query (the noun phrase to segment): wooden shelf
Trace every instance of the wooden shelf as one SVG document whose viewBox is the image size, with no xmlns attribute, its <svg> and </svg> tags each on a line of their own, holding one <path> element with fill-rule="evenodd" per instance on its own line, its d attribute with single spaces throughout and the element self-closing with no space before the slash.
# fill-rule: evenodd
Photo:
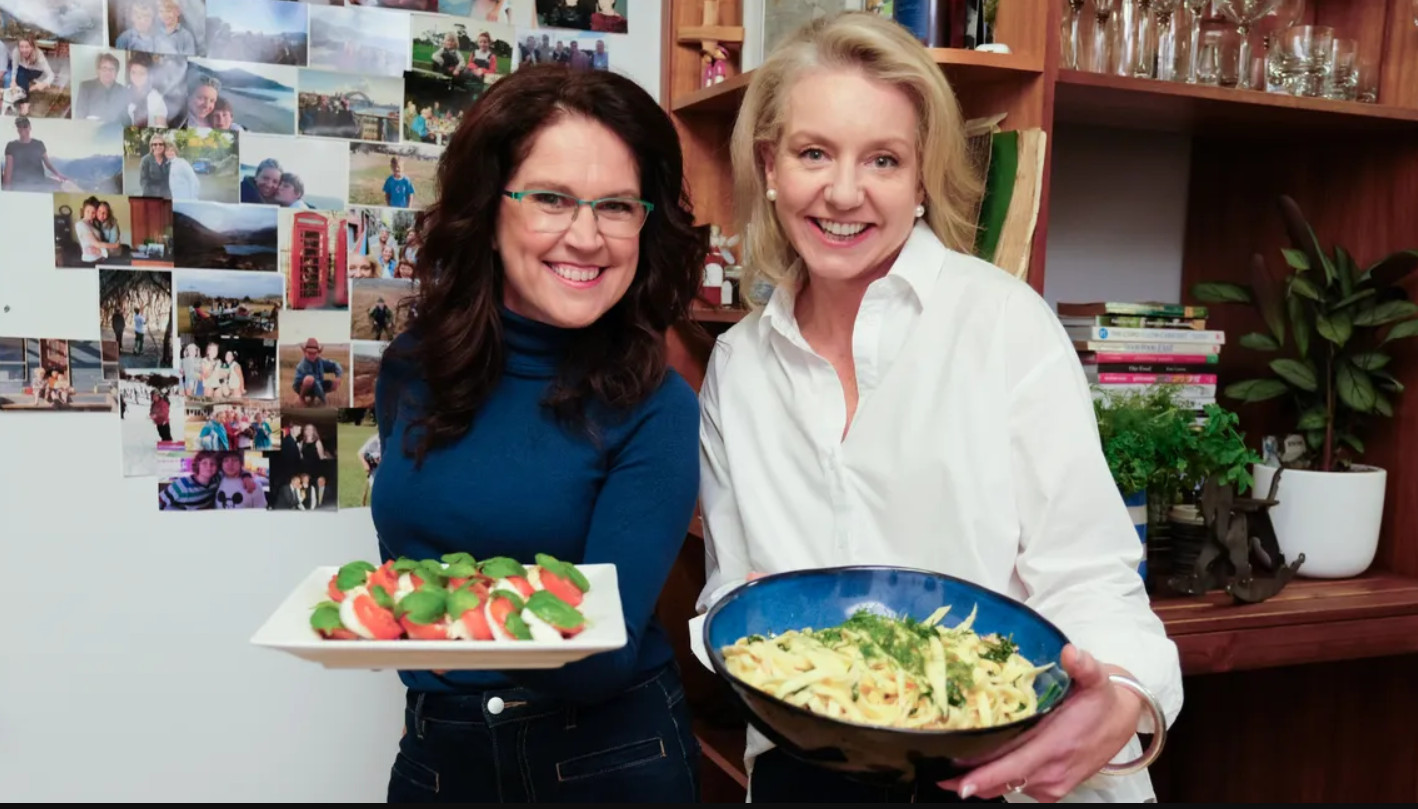
<svg viewBox="0 0 1418 809">
<path fill-rule="evenodd" d="M 1370 134 L 1382 130 L 1418 132 L 1418 109 L 1348 101 L 1297 97 L 1275 93 L 1126 77 L 1075 70 L 1060 70 L 1056 85 L 1055 120 L 1130 129 L 1253 137 L 1257 139 L 1273 138 L 1279 134 L 1309 136 L 1317 134 Z"/>
<path fill-rule="evenodd" d="M 962 49 L 936 48 L 930 52 L 954 82 L 988 83 L 1037 76 L 1043 72 L 1042 65 L 1020 54 L 1003 54 Z M 720 84 L 683 95 L 671 101 L 671 110 L 678 113 L 697 113 L 732 112 L 738 108 L 752 75 L 752 70 L 730 78 Z"/>
<path fill-rule="evenodd" d="M 684 27 L 678 30 L 677 39 L 678 44 L 698 44 L 702 41 L 707 40 L 717 41 L 723 44 L 738 44 L 743 42 L 744 36 L 744 29 L 739 26 L 705 26 L 701 25 Z"/>
<path fill-rule="evenodd" d="M 1271 599 L 1255 605 L 1234 605 L 1228 596 L 1219 592 L 1196 598 L 1161 598 L 1152 604 L 1180 651 L 1184 674 L 1192 675 L 1418 652 L 1418 578 L 1375 572 L 1351 580 L 1296 580 Z"/>
<path fill-rule="evenodd" d="M 726 323 L 737 323 L 749 314 L 749 310 L 734 308 L 719 308 L 696 304 L 690 309 L 690 319 L 699 322 Z"/>
</svg>

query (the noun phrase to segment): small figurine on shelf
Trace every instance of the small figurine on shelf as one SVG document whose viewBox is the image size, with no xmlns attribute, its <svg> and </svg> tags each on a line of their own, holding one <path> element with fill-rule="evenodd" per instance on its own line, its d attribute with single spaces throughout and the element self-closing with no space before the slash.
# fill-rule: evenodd
<svg viewBox="0 0 1418 809">
<path fill-rule="evenodd" d="M 725 81 L 732 73 L 729 50 L 717 40 L 707 39 L 700 41 L 702 69 L 701 86 L 707 88 Z M 702 10 L 702 25 L 706 28 L 711 28 L 719 25 L 718 0 L 704 0 Z"/>
<path fill-rule="evenodd" d="M 732 280 L 729 276 L 728 269 L 736 264 L 730 248 L 738 244 L 739 236 L 725 237 L 719 225 L 710 224 L 710 250 L 706 256 L 701 295 L 710 306 L 721 307 L 732 306 L 734 302 Z"/>
</svg>

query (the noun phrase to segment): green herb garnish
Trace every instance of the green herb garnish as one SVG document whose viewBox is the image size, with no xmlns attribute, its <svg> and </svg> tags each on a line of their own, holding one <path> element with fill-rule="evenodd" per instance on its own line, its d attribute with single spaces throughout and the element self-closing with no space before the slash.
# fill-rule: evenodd
<svg viewBox="0 0 1418 809">
<path fill-rule="evenodd" d="M 401 611 L 414 623 L 422 625 L 432 624 L 443 618 L 447 610 L 447 592 L 437 587 L 422 587 L 405 596 L 400 603 Z"/>
<path fill-rule="evenodd" d="M 394 609 L 394 602 L 392 597 L 382 585 L 376 585 L 371 588 L 370 592 L 375 602 L 381 607 L 385 609 Z"/>
<path fill-rule="evenodd" d="M 502 579 L 515 576 L 524 578 L 528 573 L 522 564 L 509 557 L 493 557 L 482 562 L 480 567 L 483 575 L 493 579 Z"/>
<path fill-rule="evenodd" d="M 313 629 L 323 632 L 330 632 L 343 627 L 339 612 L 339 605 L 332 601 L 326 600 L 317 605 L 310 618 L 310 623 Z"/>
<path fill-rule="evenodd" d="M 583 593 L 589 592 L 590 584 L 584 575 L 574 564 L 562 561 L 545 553 L 537 553 L 535 557 L 536 564 L 561 578 L 568 580 Z"/>
<path fill-rule="evenodd" d="M 556 595 L 548 591 L 536 591 L 527 599 L 526 608 L 531 610 L 536 616 L 557 629 L 566 630 L 576 629 L 585 623 L 585 618 L 578 611 Z"/>
<path fill-rule="evenodd" d="M 447 598 L 447 614 L 454 619 L 459 619 L 465 612 L 480 608 L 481 602 L 479 598 L 469 585 L 465 586 L 451 592 Z"/>
<path fill-rule="evenodd" d="M 366 561 L 358 560 L 340 567 L 336 577 L 336 586 L 341 591 L 348 591 L 364 583 L 367 579 L 369 574 L 376 570 L 375 566 Z"/>
<path fill-rule="evenodd" d="M 981 654 L 981 658 L 1004 665 L 1018 648 L 1016 644 L 1012 642 L 1012 636 L 1008 638 L 1002 638 L 993 644 L 985 643 L 986 651 Z"/>
<path fill-rule="evenodd" d="M 513 637 L 520 640 L 531 640 L 532 638 L 530 630 L 518 612 L 512 612 L 507 615 L 505 623 L 506 628 Z"/>
</svg>

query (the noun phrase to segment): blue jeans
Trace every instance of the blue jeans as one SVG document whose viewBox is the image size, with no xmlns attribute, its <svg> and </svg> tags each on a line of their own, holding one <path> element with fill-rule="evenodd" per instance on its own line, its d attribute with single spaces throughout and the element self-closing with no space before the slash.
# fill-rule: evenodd
<svg viewBox="0 0 1418 809">
<path fill-rule="evenodd" d="M 518 687 L 460 694 L 408 691 L 404 732 L 391 772 L 387 796 L 389 803 L 418 802 L 648 802 L 673 803 L 699 801 L 699 747 L 693 732 L 677 668 L 671 664 L 637 682 L 615 698 L 595 706 L 574 706 Z"/>
<path fill-rule="evenodd" d="M 751 780 L 751 792 L 754 803 L 979 803 L 986 802 L 1003 803 L 1002 799 L 960 799 L 957 794 L 942 789 L 929 780 L 922 779 L 906 784 L 875 784 L 804 762 L 776 747 L 755 758 Z"/>
</svg>

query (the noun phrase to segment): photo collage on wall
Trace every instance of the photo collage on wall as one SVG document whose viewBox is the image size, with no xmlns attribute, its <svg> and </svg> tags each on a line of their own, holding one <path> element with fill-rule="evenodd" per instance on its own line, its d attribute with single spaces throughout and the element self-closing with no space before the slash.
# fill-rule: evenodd
<svg viewBox="0 0 1418 809">
<path fill-rule="evenodd" d="M 366 507 L 380 452 L 374 416 L 374 386 L 383 349 L 409 324 L 422 211 L 434 200 L 438 160 L 466 111 L 490 85 L 526 64 L 557 62 L 579 69 L 611 70 L 614 35 L 628 33 L 627 0 L 0 0 L 0 141 L 5 143 L 0 193 L 39 193 L 51 213 L 54 271 L 92 274 L 100 292 L 95 341 L 0 336 L 0 412 L 118 412 L 121 422 L 124 476 L 156 478 L 157 507 L 164 510 L 255 509 L 322 511 Z"/>
</svg>

